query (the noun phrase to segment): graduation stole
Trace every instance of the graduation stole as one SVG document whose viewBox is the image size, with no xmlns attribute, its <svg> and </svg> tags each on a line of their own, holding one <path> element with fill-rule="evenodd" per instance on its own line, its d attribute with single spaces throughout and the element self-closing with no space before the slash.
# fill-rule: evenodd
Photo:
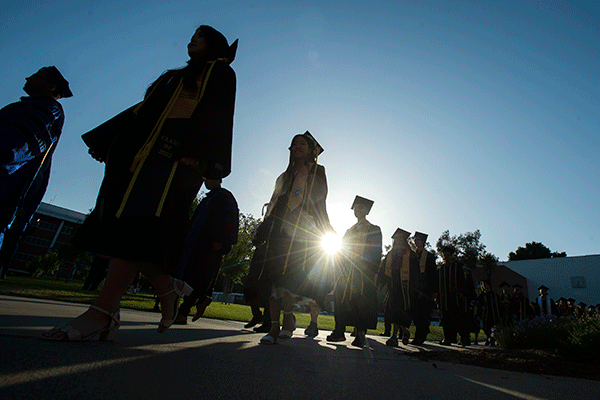
<svg viewBox="0 0 600 400">
<path fill-rule="evenodd" d="M 421 273 L 425 273 L 426 267 L 426 263 L 428 255 L 428 252 L 424 249 L 423 248 L 422 254 L 420 258 L 419 264 L 420 270 Z"/>
<path fill-rule="evenodd" d="M 314 169 L 308 193 L 304 193 L 307 183 L 307 179 L 309 172 L 307 167 L 305 165 L 299 172 L 295 179 L 292 187 L 296 188 L 297 182 L 295 181 L 300 180 L 302 185 L 302 190 L 298 196 L 294 196 L 294 193 L 291 193 L 293 197 L 301 197 L 299 203 L 295 207 L 296 209 L 300 205 L 304 207 L 307 204 L 304 202 L 309 200 L 312 194 L 316 174 L 318 167 L 316 163 L 311 167 Z M 298 217 L 294 225 L 294 229 L 291 238 L 289 247 L 287 253 L 282 274 L 285 274 L 288 264 L 293 245 L 295 240 L 299 224 L 302 213 L 298 213 Z M 302 270 L 304 271 L 306 267 L 306 261 L 308 254 L 308 243 L 305 243 L 304 254 L 302 266 Z M 288 196 L 288 201 L 286 213 L 290 210 L 290 196 Z"/>
<path fill-rule="evenodd" d="M 396 251 L 395 249 L 392 249 L 388 254 L 386 257 L 384 274 L 389 277 L 391 278 L 392 276 L 392 266 L 394 255 Z"/>
<path fill-rule="evenodd" d="M 455 292 L 457 288 L 457 269 L 455 263 L 451 261 L 450 265 L 444 264 L 439 270 L 439 278 L 440 300 L 440 309 L 447 310 L 449 298 L 448 299 L 449 292 Z M 457 296 L 454 296 L 456 301 L 457 307 L 459 304 Z"/>
<path fill-rule="evenodd" d="M 500 319 L 500 314 L 496 294 L 492 291 L 485 293 L 485 308 L 483 312 L 483 316 L 484 320 L 485 320 L 491 316 L 494 322 L 498 322 Z"/>
<path fill-rule="evenodd" d="M 306 190 L 308 174 L 308 169 L 305 164 L 298 172 L 296 176 L 293 181 L 290 193 L 289 194 L 287 204 L 287 210 L 292 211 L 302 204 Z"/>
<path fill-rule="evenodd" d="M 135 184 L 143 168 L 145 162 L 155 148 L 158 140 L 163 126 L 180 95 L 183 87 L 183 78 L 181 78 L 171 97 L 145 143 L 135 156 L 130 171 L 134 173 L 132 178 L 119 208 L 116 214 L 117 219 L 121 216 L 133 194 L 137 194 L 136 198 L 142 195 L 143 188 L 137 188 Z M 164 189 L 159 196 L 154 215 L 160 217 L 161 212 L 179 163 L 179 160 L 173 162 L 171 169 L 164 185 Z M 211 72 L 215 64 L 215 60 L 209 63 L 209 67 L 198 97 L 198 104 L 204 95 L 209 78 Z M 142 107 L 146 100 L 133 109 L 136 113 Z M 147 98 L 153 95 L 152 91 Z M 159 144 L 164 144 L 160 140 Z"/>
<path fill-rule="evenodd" d="M 540 297 L 537 298 L 537 303 L 540 308 L 540 312 L 541 314 L 550 315 L 552 314 L 551 309 L 550 297 L 546 296 L 545 303 L 546 308 L 546 312 L 544 312 L 544 306 L 543 308 L 542 298 Z"/>
<path fill-rule="evenodd" d="M 400 272 L 401 281 L 405 282 L 409 281 L 410 277 L 410 252 L 405 249 L 404 250 L 402 256 L 402 260 Z"/>
</svg>

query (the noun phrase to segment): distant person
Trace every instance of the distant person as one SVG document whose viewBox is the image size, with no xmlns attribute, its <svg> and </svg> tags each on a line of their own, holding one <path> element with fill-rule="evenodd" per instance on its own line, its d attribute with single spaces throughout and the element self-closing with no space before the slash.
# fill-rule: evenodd
<svg viewBox="0 0 600 400">
<path fill-rule="evenodd" d="M 20 238 L 28 227 L 46 191 L 51 169 L 51 160 L 61 134 L 64 121 L 63 108 L 57 100 L 73 96 L 69 84 L 56 67 L 50 66 L 42 68 L 26 79 L 23 89 L 27 94 L 18 102 L 12 103 L 0 109 L 0 244 L 2 248 L 2 278 L 5 275 Z"/>
<path fill-rule="evenodd" d="M 276 343 L 278 339 L 290 339 L 296 327 L 295 318 L 292 311 L 293 300 L 296 295 L 307 297 L 317 301 L 322 308 L 327 293 L 331 291 L 326 269 L 319 268 L 323 253 L 320 244 L 325 233 L 332 230 L 326 210 L 327 184 L 324 166 L 317 164 L 317 157 L 324 150 L 309 132 L 294 136 L 289 149 L 290 153 L 288 167 L 276 180 L 275 188 L 265 217 L 255 235 L 255 243 L 267 245 L 265 268 L 267 268 L 271 288 L 270 307 L 271 327 L 268 333 L 261 339 L 261 343 L 269 345 Z M 283 324 L 280 328 L 280 316 L 283 309 Z"/>
<path fill-rule="evenodd" d="M 334 289 L 335 319 L 335 327 L 331 335 L 327 336 L 328 341 L 335 342 L 345 340 L 345 326 L 355 326 L 356 336 L 351 345 L 363 348 L 366 343 L 366 335 L 367 329 L 377 329 L 377 289 L 375 285 L 375 279 L 381 259 L 382 249 L 382 236 L 380 227 L 369 222 L 366 218 L 375 202 L 360 196 L 356 196 L 351 207 L 358 222 L 347 230 L 342 241 L 342 251 L 336 262 L 336 276 L 337 282 Z"/>
<path fill-rule="evenodd" d="M 542 284 L 538 289 L 539 291 L 539 297 L 536 298 L 536 309 L 537 315 L 557 315 L 557 311 L 555 302 L 548 295 L 548 288 Z"/>
<path fill-rule="evenodd" d="M 394 347 L 398 347 L 398 340 L 400 331 L 402 331 L 400 338 L 405 345 L 409 343 L 410 336 L 409 329 L 412 319 L 411 306 L 416 300 L 416 292 L 411 290 L 410 282 L 412 277 L 413 283 L 420 273 L 416 254 L 410 247 L 408 240 L 410 236 L 410 232 L 398 228 L 392 236 L 392 248 L 385 258 L 378 282 L 383 282 L 382 274 L 391 280 L 391 291 L 389 295 L 391 303 L 392 324 L 393 324 L 391 337 L 386 341 L 386 345 Z"/>
<path fill-rule="evenodd" d="M 513 292 L 511 298 L 511 308 L 516 322 L 522 321 L 526 319 L 532 315 L 531 308 L 529 305 L 529 298 L 525 297 L 522 291 L 522 285 L 518 284 L 513 284 Z"/>
<path fill-rule="evenodd" d="M 512 295 L 509 290 L 511 285 L 504 280 L 499 286 L 502 292 L 498 297 L 501 319 L 501 324 L 506 327 L 514 321 L 514 317 L 512 313 L 511 303 L 511 299 Z"/>
<path fill-rule="evenodd" d="M 191 293 L 191 288 L 175 278 L 189 229 L 189 209 L 205 179 L 221 179 L 229 175 L 231 167 L 231 153 L 236 77 L 229 64 L 234 60 L 237 41 L 230 48 L 225 37 L 213 28 L 203 25 L 196 30 L 187 47 L 190 59 L 184 68 L 167 71 L 150 86 L 143 101 L 84 135 L 84 139 L 93 158 L 106 163 L 105 174 L 95 207 L 71 241 L 84 250 L 111 256 L 109 272 L 101 293 L 89 310 L 67 323 L 45 332 L 43 336 L 50 340 L 73 341 L 90 339 L 98 335 L 101 340 L 112 340 L 120 324 L 119 317 L 120 300 L 139 269 L 148 278 L 160 296 L 162 317 L 158 329 L 159 333 L 165 332 L 176 319 L 180 296 Z"/>
<path fill-rule="evenodd" d="M 264 243 L 252 243 L 256 246 L 250 263 L 249 270 L 244 282 L 244 296 L 246 303 L 251 307 L 252 319 L 243 327 L 247 329 L 254 328 L 254 332 L 266 333 L 270 330 L 271 324 L 269 308 L 270 289 L 269 284 L 268 272 L 265 266 L 265 259 L 267 247 Z M 265 312 L 260 312 L 262 307 Z M 256 327 L 260 323 L 261 325 Z"/>
<path fill-rule="evenodd" d="M 460 334 L 462 345 L 466 344 L 470 335 L 467 317 L 468 305 L 467 293 L 468 289 L 466 283 L 463 270 L 462 265 L 454 259 L 455 248 L 451 245 L 447 245 L 442 248 L 442 252 L 444 263 L 438 270 L 439 282 L 439 291 L 438 298 L 439 306 L 442 317 L 442 323 L 444 335 L 444 340 L 439 343 L 443 345 L 450 345 L 456 342 L 457 334 Z"/>
<path fill-rule="evenodd" d="M 413 283 L 413 289 L 416 293 L 415 303 L 413 307 L 413 320 L 416 328 L 414 338 L 412 342 L 413 345 L 420 345 L 424 343 L 429 332 L 432 310 L 435 306 L 434 299 L 437 295 L 438 288 L 436 262 L 436 257 L 434 253 L 425 250 L 425 245 L 427 241 L 428 235 L 421 232 L 415 232 L 413 239 L 415 246 L 415 252 L 419 265 L 419 280 Z"/>
<path fill-rule="evenodd" d="M 480 316 L 482 323 L 483 330 L 487 337 L 485 344 L 487 346 L 495 346 L 495 339 L 492 335 L 493 328 L 501 322 L 501 310 L 498 296 L 492 289 L 490 280 L 486 279 L 481 282 L 482 293 L 479 294 L 478 301 L 480 308 Z"/>
<path fill-rule="evenodd" d="M 197 306 L 197 312 L 192 321 L 199 319 L 203 314 L 206 308 L 212 301 L 212 294 L 224 256 L 229 253 L 238 239 L 239 221 L 239 211 L 237 203 L 232 193 L 226 189 L 221 187 L 221 181 L 208 179 L 204 182 L 206 187 L 209 191 L 196 208 L 184 252 L 179 266 L 178 277 L 183 280 L 194 288 L 192 293 L 184 298 L 175 320 L 175 324 L 186 324 L 188 316 L 192 307 Z"/>
</svg>

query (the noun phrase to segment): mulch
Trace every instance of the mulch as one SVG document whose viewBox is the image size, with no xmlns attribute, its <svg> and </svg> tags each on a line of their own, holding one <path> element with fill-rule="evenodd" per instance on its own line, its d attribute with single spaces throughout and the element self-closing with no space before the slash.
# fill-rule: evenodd
<svg viewBox="0 0 600 400">
<path fill-rule="evenodd" d="M 563 356 L 546 351 L 534 350 L 470 349 L 431 351 L 406 354 L 427 361 L 438 361 L 471 365 L 480 367 L 507 370 L 515 372 L 525 372 L 537 374 L 569 377 L 600 381 L 600 361 L 590 362 L 585 362 L 569 359 Z"/>
</svg>

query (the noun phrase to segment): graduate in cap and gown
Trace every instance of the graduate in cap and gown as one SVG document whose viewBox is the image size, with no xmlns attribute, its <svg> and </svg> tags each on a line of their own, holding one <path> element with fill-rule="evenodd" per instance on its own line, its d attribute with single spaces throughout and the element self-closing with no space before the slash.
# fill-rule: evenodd
<svg viewBox="0 0 600 400">
<path fill-rule="evenodd" d="M 548 287 L 541 285 L 538 289 L 540 295 L 536 299 L 536 315 L 558 315 L 555 302 L 548 295 Z"/>
<path fill-rule="evenodd" d="M 438 302 L 442 318 L 442 323 L 444 335 L 444 340 L 439 344 L 450 345 L 456 341 L 456 335 L 460 333 L 462 345 L 466 345 L 470 343 L 468 312 L 469 307 L 468 300 L 468 290 L 462 265 L 454 259 L 455 248 L 451 245 L 447 245 L 442 248 L 442 253 L 444 261 L 443 265 L 438 269 L 439 287 Z"/>
<path fill-rule="evenodd" d="M 386 345 L 394 347 L 398 347 L 398 339 L 399 331 L 402 330 L 402 340 L 403 344 L 408 344 L 410 337 L 409 329 L 412 318 L 412 311 L 411 307 L 415 305 L 417 301 L 417 291 L 418 285 L 410 284 L 419 281 L 420 277 L 419 261 L 415 253 L 410 247 L 408 240 L 411 233 L 399 228 L 392 235 L 393 240 L 392 248 L 385 258 L 383 272 L 384 275 L 392 280 L 390 296 L 391 302 L 391 310 L 393 327 L 391 337 L 386 341 Z M 380 282 L 386 278 L 380 278 Z"/>
<path fill-rule="evenodd" d="M 41 202 L 48 184 L 51 166 L 51 160 L 61 134 L 65 116 L 59 99 L 73 97 L 69 84 L 56 67 L 51 66 L 42 68 L 26 79 L 23 89 L 28 96 L 21 97 L 20 101 L 7 105 L 0 110 L 0 242 L 2 249 L 0 260 L 3 277 L 15 252 L 20 238 L 30 225 L 32 217 Z"/>
<path fill-rule="evenodd" d="M 513 292 L 511 296 L 511 305 L 512 313 L 516 322 L 519 322 L 524 320 L 531 316 L 531 309 L 529 305 L 529 300 L 523 293 L 522 289 L 522 285 L 518 284 L 513 284 Z"/>
<path fill-rule="evenodd" d="M 165 72 L 148 88 L 144 100 L 82 136 L 92 157 L 105 164 L 105 173 L 95 207 L 72 240 L 73 244 L 85 250 L 111 256 L 107 279 L 102 291 L 90 309 L 76 319 L 42 334 L 45 338 L 53 340 L 86 340 L 98 335 L 102 339 L 112 339 L 119 326 L 119 309 L 120 299 L 139 269 L 150 281 L 160 296 L 162 317 L 158 330 L 160 334 L 170 327 L 177 316 L 179 300 L 183 293 L 191 293 L 191 288 L 175 278 L 190 226 L 190 207 L 205 179 L 220 180 L 230 174 L 236 80 L 235 73 L 229 64 L 235 59 L 237 40 L 230 46 L 222 34 L 210 26 L 202 25 L 193 34 L 186 49 L 190 59 L 185 67 Z"/>
<path fill-rule="evenodd" d="M 332 272 L 327 268 L 321 241 L 324 235 L 332 230 L 326 209 L 327 185 L 325 170 L 322 165 L 317 164 L 317 158 L 324 150 L 308 131 L 294 137 L 289 148 L 290 154 L 288 168 L 276 179 L 275 188 L 268 206 L 265 218 L 256 231 L 253 241 L 257 246 L 265 246 L 264 267 L 270 280 L 271 292 L 270 302 L 271 328 L 267 335 L 261 339 L 261 344 L 274 344 L 279 339 L 290 339 L 296 326 L 292 310 L 293 298 L 298 295 L 313 299 L 323 308 L 326 295 L 332 290 Z M 283 324 L 280 328 L 280 316 L 283 309 Z"/>
<path fill-rule="evenodd" d="M 433 300 L 437 296 L 438 287 L 435 254 L 424 250 L 428 235 L 421 232 L 415 232 L 413 239 L 415 246 L 415 253 L 419 263 L 419 277 L 417 281 L 412 283 L 413 290 L 416 290 L 416 300 L 413 309 L 413 319 L 416 329 L 414 338 L 411 344 L 418 345 L 423 344 L 429 332 L 429 328 L 432 308 L 436 306 Z"/>
<path fill-rule="evenodd" d="M 480 309 L 480 316 L 482 323 L 483 330 L 487 337 L 485 344 L 486 346 L 495 345 L 495 340 L 492 336 L 492 328 L 500 323 L 501 319 L 501 315 L 499 299 L 498 295 L 492 290 L 490 280 L 486 279 L 481 282 L 482 292 L 479 294 L 478 301 Z"/>
<path fill-rule="evenodd" d="M 356 337 L 352 344 L 362 348 L 366 343 L 366 329 L 377 329 L 377 289 L 375 285 L 375 280 L 382 254 L 382 236 L 380 227 L 369 222 L 366 218 L 375 202 L 357 195 L 351 207 L 358 222 L 347 230 L 343 238 L 341 252 L 335 263 L 335 274 L 337 280 L 334 291 L 335 317 L 335 329 L 326 339 L 335 342 L 345 340 L 345 326 L 354 326 L 356 331 Z"/>
<path fill-rule="evenodd" d="M 500 312 L 501 321 L 502 325 L 506 326 L 513 322 L 514 318 L 513 313 L 512 315 L 511 298 L 512 294 L 509 292 L 510 284 L 503 280 L 499 286 L 503 292 L 498 296 Z"/>
</svg>

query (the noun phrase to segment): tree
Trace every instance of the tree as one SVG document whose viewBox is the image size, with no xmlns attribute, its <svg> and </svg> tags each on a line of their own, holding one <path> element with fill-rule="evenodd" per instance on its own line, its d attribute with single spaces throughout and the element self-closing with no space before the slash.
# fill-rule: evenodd
<svg viewBox="0 0 600 400">
<path fill-rule="evenodd" d="M 509 261 L 550 258 L 566 257 L 566 252 L 551 252 L 551 250 L 540 242 L 531 241 L 530 243 L 526 243 L 525 247 L 519 246 L 515 252 L 510 252 L 508 256 Z"/>
<path fill-rule="evenodd" d="M 240 213 L 239 222 L 238 241 L 232 248 L 231 252 L 224 257 L 223 263 L 222 274 L 226 281 L 230 280 L 232 284 L 241 283 L 241 278 L 248 274 L 249 264 L 254 251 L 254 247 L 252 243 L 252 238 L 256 229 L 262 220 L 256 219 L 250 214 L 246 214 Z"/>
<path fill-rule="evenodd" d="M 469 268 L 474 268 L 483 260 L 487 260 L 488 263 L 494 255 L 485 251 L 486 246 L 482 243 L 480 241 L 481 234 L 479 230 L 458 235 L 450 236 L 449 230 L 445 230 L 437 241 L 436 246 L 439 254 L 442 254 L 441 249 L 447 245 L 451 245 L 455 247 L 456 251 L 455 255 L 459 262 L 460 262 Z"/>
</svg>

